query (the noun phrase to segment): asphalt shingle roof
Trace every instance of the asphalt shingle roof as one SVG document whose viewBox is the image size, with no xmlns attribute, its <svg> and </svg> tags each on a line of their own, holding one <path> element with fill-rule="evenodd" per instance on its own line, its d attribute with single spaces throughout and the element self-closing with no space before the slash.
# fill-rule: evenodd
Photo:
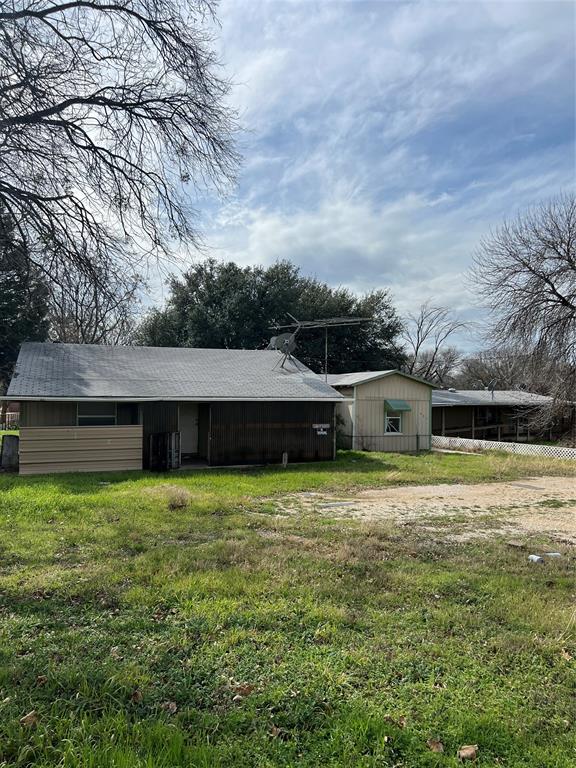
<svg viewBox="0 0 576 768">
<path fill-rule="evenodd" d="M 281 367 L 281 354 L 273 350 L 244 350 L 86 345 L 30 342 L 22 345 L 8 394 L 13 399 L 40 398 L 91 398 L 168 400 L 172 399 L 209 400 L 340 400 L 341 396 L 318 376 L 300 363 L 287 362 L 285 367 Z"/>
<path fill-rule="evenodd" d="M 448 406 L 500 405 L 505 406 L 521 406 L 525 407 L 548 404 L 552 398 L 520 390 L 504 390 L 491 392 L 486 390 L 459 390 L 455 391 L 445 390 L 437 390 L 432 392 L 432 407 Z"/>
<path fill-rule="evenodd" d="M 328 383 L 332 386 L 344 387 L 345 386 L 354 386 L 394 374 L 398 374 L 407 378 L 418 381 L 433 388 L 435 385 L 419 377 L 411 375 L 395 369 L 390 370 L 368 371 L 328 375 Z"/>
</svg>

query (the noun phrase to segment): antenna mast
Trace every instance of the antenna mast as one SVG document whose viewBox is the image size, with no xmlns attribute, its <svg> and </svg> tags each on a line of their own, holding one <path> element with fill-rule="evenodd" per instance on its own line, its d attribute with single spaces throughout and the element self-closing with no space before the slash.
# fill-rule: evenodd
<svg viewBox="0 0 576 768">
<path fill-rule="evenodd" d="M 337 317 L 321 319 L 300 321 L 290 313 L 287 313 L 293 322 L 288 324 L 275 326 L 277 330 L 286 329 L 293 329 L 294 336 L 300 331 L 306 329 L 324 329 L 324 377 L 326 382 L 328 375 L 328 329 L 332 328 L 348 326 L 357 326 L 364 322 L 369 321 L 371 318 L 361 317 Z"/>
</svg>

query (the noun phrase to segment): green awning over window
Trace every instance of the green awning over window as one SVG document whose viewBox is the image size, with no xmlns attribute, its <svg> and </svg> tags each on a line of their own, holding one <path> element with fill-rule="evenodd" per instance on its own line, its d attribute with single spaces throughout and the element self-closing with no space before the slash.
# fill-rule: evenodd
<svg viewBox="0 0 576 768">
<path fill-rule="evenodd" d="M 395 411 L 400 412 L 407 411 L 411 411 L 411 407 L 406 401 L 399 399 L 389 399 L 384 401 L 386 409 L 390 411 Z"/>
</svg>

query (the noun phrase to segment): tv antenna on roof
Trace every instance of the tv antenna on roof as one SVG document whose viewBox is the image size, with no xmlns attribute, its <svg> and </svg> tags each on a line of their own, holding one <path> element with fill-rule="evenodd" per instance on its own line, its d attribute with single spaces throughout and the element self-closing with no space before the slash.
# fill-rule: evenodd
<svg viewBox="0 0 576 768">
<path fill-rule="evenodd" d="M 293 361 L 292 354 L 296 346 L 296 338 L 297 330 L 290 333 L 283 333 L 272 337 L 268 345 L 267 349 L 274 349 L 283 354 L 282 362 L 280 367 L 285 367 L 285 364 L 288 358 Z"/>
<path fill-rule="evenodd" d="M 328 329 L 331 328 L 349 326 L 357 326 L 364 322 L 369 321 L 371 318 L 361 317 L 336 317 L 312 320 L 299 320 L 291 314 L 287 313 L 293 322 L 287 324 L 273 326 L 278 330 L 286 329 L 290 328 L 295 329 L 290 333 L 285 333 L 272 338 L 269 347 L 279 349 L 278 345 L 278 340 L 282 340 L 280 344 L 292 345 L 290 350 L 285 355 L 282 365 L 283 366 L 288 356 L 291 356 L 291 352 L 295 346 L 295 337 L 302 330 L 319 328 L 324 330 L 324 377 L 326 382 L 328 375 Z"/>
</svg>

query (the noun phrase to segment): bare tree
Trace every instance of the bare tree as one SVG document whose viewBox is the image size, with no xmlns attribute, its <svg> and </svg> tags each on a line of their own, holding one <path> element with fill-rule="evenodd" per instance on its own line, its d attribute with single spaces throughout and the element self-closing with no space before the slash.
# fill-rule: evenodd
<svg viewBox="0 0 576 768">
<path fill-rule="evenodd" d="M 566 411 L 576 399 L 576 196 L 564 194 L 517 217 L 514 221 L 506 222 L 482 241 L 476 254 L 473 276 L 486 305 L 491 311 L 491 337 L 496 344 L 505 345 L 513 344 L 539 358 L 555 358 L 558 372 L 549 381 L 549 393 L 554 396 L 557 411 Z"/>
<path fill-rule="evenodd" d="M 218 63 L 210 46 L 214 5 L 210 0 L 0 0 L 0 199 L 26 243 L 37 246 L 36 257 L 41 263 L 47 245 L 59 260 L 90 276 L 94 266 L 169 253 L 172 243 L 198 244 L 188 193 L 214 184 L 220 189 L 232 178 L 237 160 L 232 144 L 235 118 L 225 101 L 229 86 L 218 74 Z"/>
<path fill-rule="evenodd" d="M 453 373 L 459 362 L 461 356 L 457 349 L 447 343 L 456 332 L 464 330 L 469 326 L 464 322 L 451 316 L 450 309 L 432 306 L 430 302 L 422 304 L 417 314 L 409 314 L 405 321 L 403 339 L 408 349 L 408 360 L 406 366 L 407 372 L 443 384 L 449 375 Z"/>
<path fill-rule="evenodd" d="M 455 379 L 455 386 L 464 389 L 472 389 L 487 388 L 493 384 L 497 390 L 526 390 L 538 392 L 535 381 L 529 374 L 528 361 L 527 356 L 510 347 L 498 347 L 493 349 L 483 350 L 467 356 L 462 359 L 459 372 Z"/>
<path fill-rule="evenodd" d="M 83 272 L 60 265 L 50 284 L 48 303 L 49 336 L 52 341 L 89 344 L 114 344 L 129 343 L 136 325 L 140 301 L 139 296 L 146 283 L 139 276 L 118 274 L 109 269 L 100 272 L 95 280 L 86 276 Z"/>
</svg>

